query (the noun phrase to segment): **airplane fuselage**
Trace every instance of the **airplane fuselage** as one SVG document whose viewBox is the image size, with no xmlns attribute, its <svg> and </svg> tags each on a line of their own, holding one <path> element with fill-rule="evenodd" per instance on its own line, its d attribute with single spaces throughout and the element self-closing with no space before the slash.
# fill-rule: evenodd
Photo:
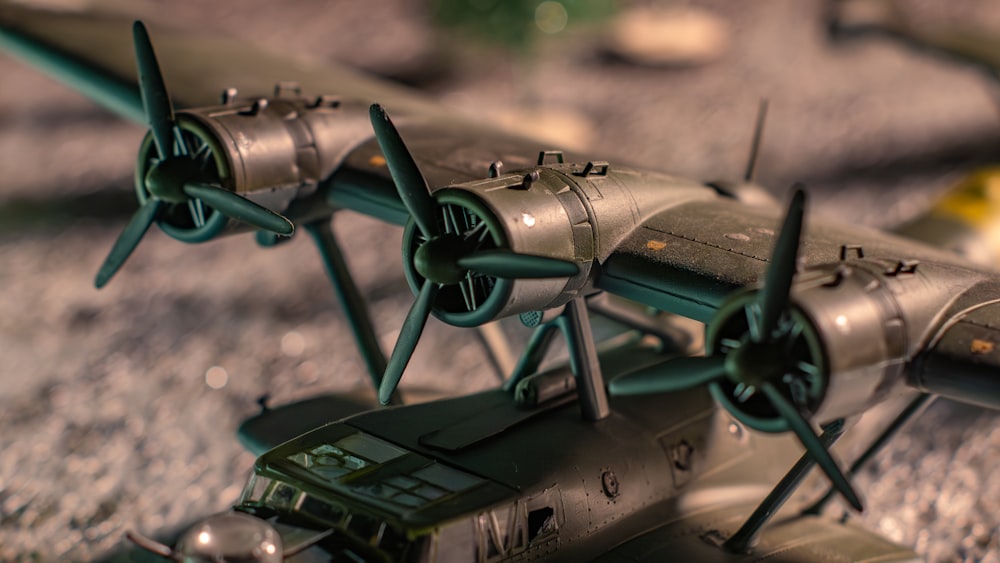
<svg viewBox="0 0 1000 563">
<path fill-rule="evenodd" d="M 318 428 L 262 456 L 257 462 L 257 479 L 274 478 L 270 489 L 244 495 L 243 506 L 254 511 L 257 504 L 304 517 L 315 527 L 331 526 L 340 543 L 330 549 L 351 550 L 362 558 L 384 555 L 388 560 L 429 561 L 467 561 L 588 560 L 659 524 L 715 508 L 739 509 L 746 514 L 799 455 L 793 439 L 752 432 L 716 406 L 704 388 L 669 398 L 632 398 L 615 400 L 612 415 L 596 423 L 582 420 L 575 401 L 559 400 L 531 411 L 518 408 L 509 394 L 499 390 L 434 403 L 373 411 Z"/>
</svg>

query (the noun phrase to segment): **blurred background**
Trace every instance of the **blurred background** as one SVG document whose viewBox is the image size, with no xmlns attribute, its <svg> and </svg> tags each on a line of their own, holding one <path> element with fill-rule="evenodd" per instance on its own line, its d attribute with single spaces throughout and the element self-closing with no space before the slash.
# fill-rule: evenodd
<svg viewBox="0 0 1000 563">
<path fill-rule="evenodd" d="M 361 362 L 312 246 L 299 238 L 276 249 L 259 249 L 250 235 L 186 246 L 153 229 L 114 281 L 100 293 L 92 287 L 93 274 L 136 205 L 132 185 L 134 156 L 145 129 L 121 120 L 7 55 L 0 56 L 0 478 L 0 560 L 129 559 L 121 536 L 127 528 L 169 539 L 171 531 L 234 503 L 254 459 L 235 442 L 235 426 L 258 410 L 256 399 L 266 393 L 275 405 L 322 392 L 363 390 L 369 386 Z M 344 64 L 412 87 L 458 111 L 545 138 L 553 148 L 587 148 L 589 154 L 703 180 L 738 179 L 744 172 L 759 99 L 771 101 L 757 179 L 781 200 L 793 181 L 804 181 L 812 195 L 810 212 L 874 227 L 891 227 L 919 214 L 965 173 L 1000 162 L 997 85 L 982 70 L 876 38 L 832 42 L 827 33 L 830 4 L 817 0 L 705 1 L 549 0 L 398 0 L 207 3 L 193 1 L 46 0 L 20 3 L 60 11 L 97 10 L 125 15 L 187 31 L 195 45 L 202 37 L 228 36 L 261 49 L 325 64 Z M 1000 431 L 996 414 L 941 401 L 895 441 L 858 480 L 868 508 L 861 522 L 935 561 L 1000 561 Z M 388 351 L 412 299 L 398 257 L 400 230 L 345 212 L 335 224 Z M 497 382 L 471 332 L 431 322 L 404 381 L 404 391 L 467 393 Z M 990 0 L 910 0 L 901 7 L 907 22 L 922 29 L 950 30 L 984 48 L 1000 33 L 1000 9 Z"/>
</svg>

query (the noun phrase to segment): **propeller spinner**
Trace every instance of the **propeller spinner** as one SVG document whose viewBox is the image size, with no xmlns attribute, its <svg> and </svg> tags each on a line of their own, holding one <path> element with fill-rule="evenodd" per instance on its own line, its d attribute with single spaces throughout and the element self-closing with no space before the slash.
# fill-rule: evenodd
<svg viewBox="0 0 1000 563">
<path fill-rule="evenodd" d="M 374 103 L 369 111 L 376 138 L 383 153 L 401 200 L 409 211 L 418 236 L 416 249 L 407 255 L 411 257 L 413 268 L 422 281 L 412 278 L 420 288 L 415 302 L 408 313 L 391 356 L 379 390 L 379 399 L 382 404 L 388 403 L 414 350 L 440 292 L 458 286 L 470 308 L 476 308 L 472 297 L 478 280 L 485 278 L 516 279 L 570 277 L 579 273 L 579 266 L 572 262 L 548 257 L 520 254 L 495 246 L 489 236 L 489 227 L 482 217 L 458 219 L 452 206 L 435 198 L 397 130 L 382 107 Z"/>
<path fill-rule="evenodd" d="M 720 335 L 718 348 L 705 357 L 684 357 L 616 379 L 609 384 L 609 391 L 614 395 L 652 394 L 686 389 L 709 383 L 713 393 L 730 411 L 739 411 L 739 405 L 755 402 L 772 413 L 771 425 L 757 427 L 770 431 L 793 431 L 805 448 L 852 507 L 862 511 L 860 499 L 847 478 L 812 429 L 803 412 L 810 410 L 809 401 L 822 392 L 822 353 L 806 322 L 790 305 L 790 292 L 795 272 L 803 220 L 805 196 L 801 186 L 797 186 L 776 243 L 775 249 L 761 290 L 740 296 L 722 308 L 709 327 L 709 332 Z M 741 327 L 740 334 L 732 334 L 732 326 Z"/>
<path fill-rule="evenodd" d="M 209 146 L 195 147 L 176 121 L 173 108 L 148 34 L 144 25 L 138 21 L 133 25 L 133 37 L 138 69 L 139 87 L 157 156 L 144 178 L 140 179 L 147 196 L 122 232 L 96 276 L 95 285 L 102 288 L 120 268 L 152 224 L 159 216 L 165 204 L 188 204 L 195 224 L 204 222 L 206 204 L 229 218 L 246 223 L 259 229 L 282 235 L 291 235 L 294 228 L 288 219 L 234 193 L 217 184 L 218 177 L 208 169 Z"/>
</svg>

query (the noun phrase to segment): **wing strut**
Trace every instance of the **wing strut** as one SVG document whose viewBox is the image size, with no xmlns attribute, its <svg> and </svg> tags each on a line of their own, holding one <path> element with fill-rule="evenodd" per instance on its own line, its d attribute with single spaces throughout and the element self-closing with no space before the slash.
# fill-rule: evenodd
<svg viewBox="0 0 1000 563">
<path fill-rule="evenodd" d="M 339 244 L 332 230 L 330 221 L 324 219 L 304 225 L 316 245 L 337 297 L 351 327 L 358 347 L 376 390 L 380 387 L 387 363 L 386 358 L 381 348 L 365 302 L 348 268 Z M 388 404 L 402 404 L 399 393 L 394 391 Z"/>
<path fill-rule="evenodd" d="M 515 368 L 510 377 L 504 384 L 504 391 L 514 392 L 519 383 L 527 377 L 536 373 L 551 345 L 558 330 L 562 329 L 563 317 L 559 316 L 553 320 L 537 326 L 531 336 Z"/>
<path fill-rule="evenodd" d="M 723 543 L 723 547 L 731 552 L 742 554 L 747 553 L 763 527 L 795 491 L 808 473 L 818 462 L 807 450 L 765 498 L 736 533 Z M 845 429 L 843 419 L 839 419 L 824 426 L 819 442 L 828 450 L 843 433 Z"/>
<path fill-rule="evenodd" d="M 567 303 L 562 311 L 553 319 L 538 326 L 529 341 L 513 373 L 504 386 L 504 390 L 517 392 L 518 384 L 527 377 L 535 373 L 554 339 L 557 328 L 561 331 L 569 350 L 570 366 L 575 378 L 579 397 L 582 417 L 586 420 L 593 421 L 601 420 L 610 414 L 609 404 L 589 318 L 586 297 L 580 296 Z"/>
<path fill-rule="evenodd" d="M 607 395 L 593 337 L 590 321 L 584 297 L 579 296 L 567 303 L 563 313 L 565 320 L 563 328 L 570 354 L 571 369 L 576 377 L 582 415 L 585 420 L 596 421 L 607 417 L 610 413 Z"/>
<path fill-rule="evenodd" d="M 885 446 L 909 420 L 926 409 L 937 396 L 929 394 L 922 393 L 910 402 L 885 429 L 867 449 L 852 463 L 847 472 L 847 476 L 853 476 Z M 835 489 L 830 488 L 825 495 L 801 512 L 805 514 L 818 515 L 836 493 Z"/>
</svg>

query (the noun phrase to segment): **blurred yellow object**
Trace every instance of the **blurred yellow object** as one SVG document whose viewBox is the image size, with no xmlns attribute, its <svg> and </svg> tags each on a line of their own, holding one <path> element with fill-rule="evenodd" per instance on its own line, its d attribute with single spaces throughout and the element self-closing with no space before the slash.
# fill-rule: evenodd
<svg viewBox="0 0 1000 563">
<path fill-rule="evenodd" d="M 1000 165 L 978 170 L 965 178 L 948 191 L 927 213 L 898 228 L 897 232 L 909 237 L 940 245 L 956 252 L 977 263 L 1000 268 Z"/>
<path fill-rule="evenodd" d="M 976 171 L 964 179 L 949 191 L 931 210 L 932 214 L 955 218 L 977 229 L 986 228 L 992 223 L 1000 223 L 1000 166 L 994 166 Z"/>
</svg>

